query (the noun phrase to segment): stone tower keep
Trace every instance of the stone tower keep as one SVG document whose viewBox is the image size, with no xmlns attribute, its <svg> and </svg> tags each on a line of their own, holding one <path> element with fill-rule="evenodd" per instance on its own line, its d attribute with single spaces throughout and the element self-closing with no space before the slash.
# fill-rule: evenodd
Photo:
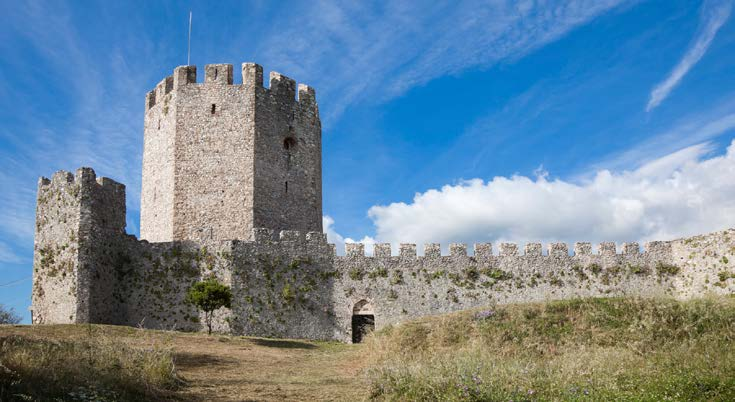
<svg viewBox="0 0 735 402">
<path fill-rule="evenodd" d="M 206 64 L 204 82 L 196 83 L 196 66 L 182 66 L 175 69 L 173 76 L 166 77 L 146 96 L 142 192 L 141 197 L 141 238 L 150 241 L 251 239 L 253 228 L 261 227 L 276 230 L 322 231 L 321 156 L 321 127 L 314 89 L 299 83 L 297 94 L 295 81 L 275 72 L 270 73 L 270 88 L 263 87 L 263 67 L 252 63 L 242 63 L 242 85 L 233 85 L 233 66 L 229 64 Z"/>
</svg>

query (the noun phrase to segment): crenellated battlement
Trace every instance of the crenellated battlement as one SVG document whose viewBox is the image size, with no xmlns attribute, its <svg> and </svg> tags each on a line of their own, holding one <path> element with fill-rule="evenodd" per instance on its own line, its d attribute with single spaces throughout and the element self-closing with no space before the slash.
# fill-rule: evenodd
<svg viewBox="0 0 735 402">
<path fill-rule="evenodd" d="M 204 82 L 205 84 L 224 85 L 233 85 L 233 66 L 230 64 L 209 64 L 205 66 L 205 77 Z"/>
<path fill-rule="evenodd" d="M 233 65 L 225 63 L 219 64 L 207 64 L 204 69 L 205 73 L 203 81 L 197 83 L 197 66 L 179 66 L 174 69 L 173 74 L 162 79 L 146 96 L 146 112 L 162 101 L 167 94 L 191 85 L 200 86 L 227 86 L 254 90 L 258 88 L 280 99 L 292 99 L 303 107 L 316 107 L 316 97 L 314 88 L 302 83 L 298 83 L 294 80 L 278 72 L 269 72 L 269 87 L 264 86 L 263 67 L 255 63 L 246 62 L 241 65 L 242 84 L 234 84 Z"/>
<path fill-rule="evenodd" d="M 616 244 L 612 242 L 601 242 L 594 253 L 590 242 L 575 242 L 571 253 L 566 243 L 549 243 L 544 254 L 541 243 L 529 243 L 525 244 L 523 253 L 519 253 L 520 247 L 515 243 L 499 243 L 499 253 L 493 255 L 493 247 L 491 243 L 474 243 L 472 256 L 479 259 L 501 257 L 560 257 L 603 256 L 656 254 L 670 250 L 670 242 L 654 241 L 645 244 L 645 249 L 642 253 L 638 242 L 627 242 L 622 244 L 621 253 L 617 253 Z M 449 254 L 442 254 L 441 244 L 433 243 L 424 244 L 423 256 L 418 256 L 416 244 L 406 243 L 399 244 L 398 253 L 393 255 L 391 243 L 375 243 L 373 256 L 365 256 L 365 245 L 361 243 L 345 243 L 345 257 L 385 258 L 390 257 L 415 258 L 464 257 L 470 256 L 468 252 L 468 246 L 463 243 L 451 243 L 448 248 Z"/>
<path fill-rule="evenodd" d="M 106 231 L 110 233 L 124 233 L 126 224 L 125 185 L 106 177 L 98 177 L 93 169 L 88 167 L 80 167 L 74 174 L 64 170 L 56 171 L 51 179 L 40 177 L 38 183 L 37 237 L 41 235 L 40 231 L 54 231 L 51 216 L 60 213 L 74 218 L 68 219 L 61 223 L 79 222 L 72 229 L 81 233 L 93 231 Z"/>
<path fill-rule="evenodd" d="M 75 173 L 63 170 L 60 170 L 54 173 L 51 179 L 41 176 L 38 181 L 39 191 L 61 186 L 77 185 L 91 189 L 100 189 L 109 190 L 122 193 L 124 198 L 125 185 L 106 177 L 97 177 L 95 172 L 92 168 L 86 167 L 78 168 Z"/>
<path fill-rule="evenodd" d="M 449 253 L 443 253 L 441 244 L 435 243 L 427 243 L 423 245 L 423 254 L 419 255 L 417 245 L 413 243 L 400 243 L 396 249 L 391 243 L 374 243 L 372 255 L 367 255 L 365 243 L 344 243 L 344 255 L 339 257 L 352 258 L 360 257 L 371 258 L 418 258 L 422 259 L 443 258 L 470 257 L 477 259 L 486 259 L 512 257 L 539 257 L 550 258 L 596 256 L 602 257 L 627 256 L 640 256 L 665 253 L 671 251 L 671 241 L 654 241 L 645 243 L 643 251 L 637 242 L 628 242 L 622 243 L 619 254 L 616 243 L 612 242 L 601 242 L 595 249 L 590 242 L 577 242 L 570 248 L 567 243 L 555 242 L 547 244 L 545 250 L 542 243 L 535 242 L 525 243 L 522 248 L 516 243 L 501 242 L 498 246 L 498 252 L 494 253 L 493 243 L 473 243 L 471 250 L 466 243 L 450 243 L 447 248 Z M 265 228 L 253 228 L 250 242 L 275 244 L 288 242 L 295 243 L 327 243 L 326 234 L 314 231 L 306 232 L 291 230 L 283 230 L 278 232 Z"/>
<path fill-rule="evenodd" d="M 283 230 L 277 233 L 274 230 L 266 228 L 254 228 L 252 231 L 252 242 L 259 243 L 299 242 L 318 243 L 327 244 L 326 234 L 321 232 L 311 231 L 306 233 L 295 230 Z"/>
</svg>

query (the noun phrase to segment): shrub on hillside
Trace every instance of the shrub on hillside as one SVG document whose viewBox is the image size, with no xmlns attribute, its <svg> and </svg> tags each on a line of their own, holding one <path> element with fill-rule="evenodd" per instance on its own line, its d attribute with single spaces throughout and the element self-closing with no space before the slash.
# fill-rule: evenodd
<svg viewBox="0 0 735 402">
<path fill-rule="evenodd" d="M 17 324 L 21 321 L 21 317 L 15 313 L 15 312 L 12 308 L 8 308 L 1 304 L 0 305 L 0 324 Z"/>
</svg>

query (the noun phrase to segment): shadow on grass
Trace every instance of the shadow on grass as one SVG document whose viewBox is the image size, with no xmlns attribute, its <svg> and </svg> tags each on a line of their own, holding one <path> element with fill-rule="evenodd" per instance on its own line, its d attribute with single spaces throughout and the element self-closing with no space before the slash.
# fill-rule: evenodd
<svg viewBox="0 0 735 402">
<path fill-rule="evenodd" d="M 177 366 L 184 367 L 195 367 L 207 365 L 218 365 L 237 364 L 238 360 L 231 358 L 216 356 L 209 354 L 201 353 L 179 352 L 174 355 L 174 359 Z"/>
<path fill-rule="evenodd" d="M 287 349 L 315 349 L 318 347 L 310 343 L 300 341 L 288 340 L 265 339 L 261 338 L 252 338 L 251 342 L 259 346 L 280 348 Z"/>
</svg>

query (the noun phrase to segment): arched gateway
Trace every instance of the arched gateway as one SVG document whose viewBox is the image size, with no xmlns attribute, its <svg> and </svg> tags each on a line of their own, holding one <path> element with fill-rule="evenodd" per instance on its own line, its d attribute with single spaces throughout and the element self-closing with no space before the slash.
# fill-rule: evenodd
<svg viewBox="0 0 735 402">
<path fill-rule="evenodd" d="M 354 305 L 352 319 L 352 343 L 360 343 L 367 334 L 375 329 L 375 317 L 372 305 L 367 300 L 361 300 Z"/>
</svg>

